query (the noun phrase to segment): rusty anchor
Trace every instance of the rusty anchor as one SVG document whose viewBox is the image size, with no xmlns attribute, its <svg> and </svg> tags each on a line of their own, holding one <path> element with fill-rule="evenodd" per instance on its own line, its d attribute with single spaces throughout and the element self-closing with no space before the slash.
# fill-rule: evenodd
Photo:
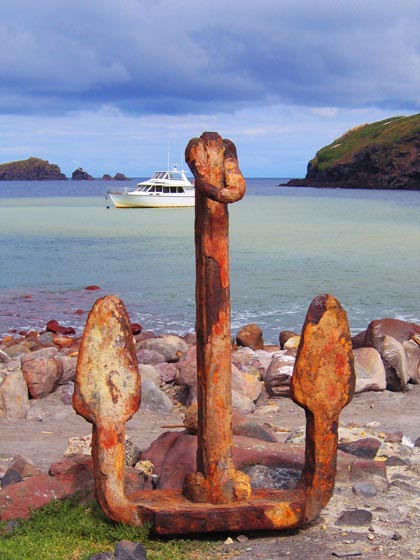
<svg viewBox="0 0 420 560">
<path fill-rule="evenodd" d="M 80 347 L 73 401 L 75 410 L 93 424 L 92 450 L 96 498 L 107 515 L 116 521 L 137 525 L 150 524 L 156 534 L 182 534 L 217 531 L 272 530 L 300 527 L 316 517 L 332 496 L 336 471 L 339 414 L 353 396 L 355 380 L 350 335 L 346 315 L 339 302 L 329 293 L 316 297 L 310 305 L 304 324 L 291 384 L 292 399 L 306 410 L 305 462 L 300 481 L 293 490 L 252 489 L 247 475 L 236 469 L 233 459 L 230 346 L 230 300 L 227 204 L 241 199 L 245 192 L 245 183 L 239 168 L 234 144 L 215 133 L 203 133 L 201 137 L 190 140 L 186 150 L 186 160 L 194 175 L 196 187 L 195 225 L 196 263 L 196 299 L 198 426 L 197 471 L 185 477 L 183 488 L 178 490 L 142 490 L 127 496 L 124 489 L 124 453 L 125 423 L 140 407 L 140 379 L 128 316 L 122 302 L 112 295 L 98 300 L 90 312 Z"/>
</svg>

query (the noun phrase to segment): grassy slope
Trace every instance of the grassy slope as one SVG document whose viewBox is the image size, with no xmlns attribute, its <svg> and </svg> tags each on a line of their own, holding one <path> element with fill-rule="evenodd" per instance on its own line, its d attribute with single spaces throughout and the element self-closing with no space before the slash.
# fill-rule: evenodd
<svg viewBox="0 0 420 560">
<path fill-rule="evenodd" d="M 370 124 L 365 124 L 349 130 L 342 136 L 327 146 L 318 151 L 315 157 L 310 163 L 321 171 L 328 169 L 329 167 L 338 162 L 344 163 L 351 160 L 352 156 L 365 148 L 370 144 L 384 145 L 396 143 L 404 138 L 420 132 L 420 114 L 416 114 L 408 117 L 394 117 L 381 121 Z"/>
</svg>

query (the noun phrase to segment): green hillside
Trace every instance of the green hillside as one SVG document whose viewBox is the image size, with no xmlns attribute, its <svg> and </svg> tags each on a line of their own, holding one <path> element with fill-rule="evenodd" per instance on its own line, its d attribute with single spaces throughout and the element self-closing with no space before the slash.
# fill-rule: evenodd
<svg viewBox="0 0 420 560">
<path fill-rule="evenodd" d="M 392 117 L 388 119 L 370 124 L 365 124 L 352 128 L 340 137 L 330 144 L 318 151 L 315 157 L 310 163 L 311 166 L 316 166 L 319 172 L 324 171 L 334 164 L 339 162 L 344 163 L 351 160 L 354 154 L 362 151 L 371 144 L 386 146 L 391 145 L 420 132 L 420 114 L 409 116 L 402 116 Z"/>
</svg>

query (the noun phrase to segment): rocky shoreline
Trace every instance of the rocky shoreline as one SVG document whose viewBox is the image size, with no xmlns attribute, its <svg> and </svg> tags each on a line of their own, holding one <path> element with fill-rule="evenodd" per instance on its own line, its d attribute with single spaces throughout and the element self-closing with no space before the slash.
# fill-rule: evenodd
<svg viewBox="0 0 420 560">
<path fill-rule="evenodd" d="M 361 551 L 366 558 L 414 558 L 420 523 L 420 506 L 417 502 L 420 466 L 420 326 L 395 319 L 382 319 L 370 323 L 364 332 L 353 338 L 356 378 L 356 395 L 340 417 L 340 445 L 336 490 L 320 521 L 300 534 L 281 541 L 283 547 L 309 546 L 309 535 L 313 551 L 320 542 L 319 558 L 327 558 L 326 551 Z M 92 490 L 92 473 L 89 442 L 90 426 L 73 412 L 71 401 L 80 337 L 56 322 L 48 322 L 46 330 L 5 337 L 0 341 L 0 423 L 2 438 L 0 445 L 0 521 L 29 516 L 29 507 L 39 507 L 52 499 L 65 497 L 83 489 Z M 240 465 L 246 464 L 250 454 L 258 448 L 259 464 L 248 472 L 255 486 L 294 484 L 302 466 L 304 441 L 304 413 L 290 398 L 289 384 L 300 335 L 292 332 L 280 332 L 278 345 L 264 345 L 263 334 L 257 325 L 249 324 L 239 331 L 232 345 L 232 395 L 234 414 L 235 461 Z M 127 488 L 156 487 L 170 488 L 179 485 L 179 459 L 191 470 L 195 459 L 196 394 L 195 335 L 157 335 L 132 324 L 142 383 L 142 408 L 127 425 Z M 224 545 L 230 558 L 256 558 L 269 558 L 278 543 L 266 535 L 254 541 L 237 541 Z M 283 471 L 273 468 L 273 463 L 283 464 Z M 376 557 L 368 555 L 376 548 Z"/>
</svg>

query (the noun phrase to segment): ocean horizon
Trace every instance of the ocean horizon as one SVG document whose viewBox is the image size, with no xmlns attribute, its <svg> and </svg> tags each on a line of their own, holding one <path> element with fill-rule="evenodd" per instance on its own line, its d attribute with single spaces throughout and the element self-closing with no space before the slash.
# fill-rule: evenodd
<svg viewBox="0 0 420 560">
<path fill-rule="evenodd" d="M 106 190 L 136 185 L 139 178 L 126 181 L 24 181 L 0 182 L 0 244 L 2 255 L 0 282 L 0 336 L 15 330 L 42 329 L 48 320 L 55 319 L 80 331 L 86 320 L 86 314 L 97 297 L 110 293 L 117 295 L 125 303 L 131 320 L 156 333 L 175 332 L 182 334 L 194 330 L 195 317 L 194 208 L 116 210 L 105 197 Z M 247 179 L 247 193 L 243 200 L 230 206 L 230 259 L 232 336 L 245 324 L 253 322 L 261 326 L 266 343 L 277 343 L 280 330 L 293 330 L 300 332 L 308 306 L 315 296 L 328 292 L 338 298 L 346 311 L 353 335 L 365 329 L 371 320 L 389 317 L 420 323 L 420 191 L 403 191 L 280 187 L 286 178 Z M 100 286 L 98 291 L 85 290 L 90 285 Z"/>
</svg>

